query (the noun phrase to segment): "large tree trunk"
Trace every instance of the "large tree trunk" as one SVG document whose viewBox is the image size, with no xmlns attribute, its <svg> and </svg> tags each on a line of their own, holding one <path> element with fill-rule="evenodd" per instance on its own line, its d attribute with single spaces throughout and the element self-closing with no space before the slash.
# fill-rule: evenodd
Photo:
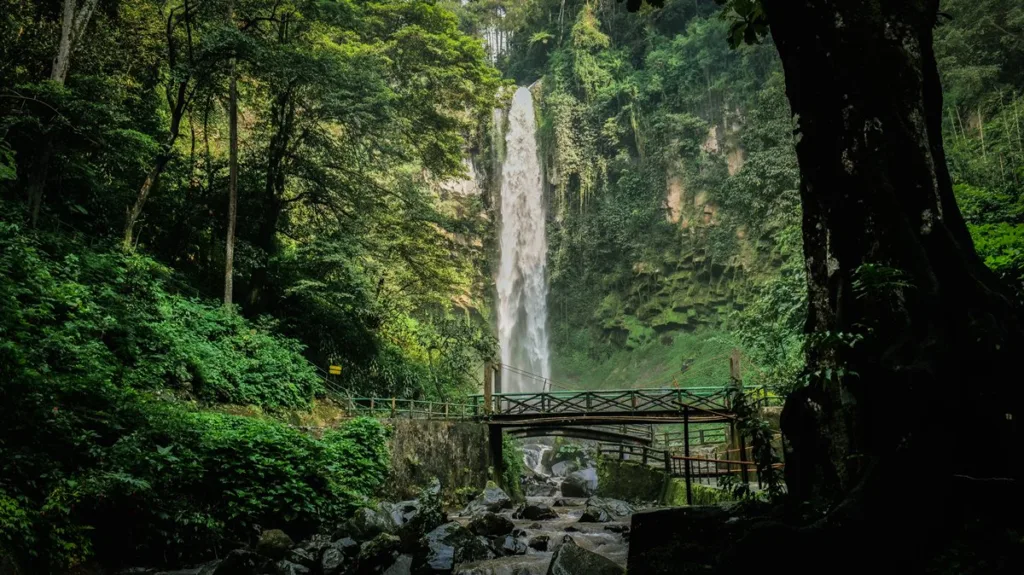
<svg viewBox="0 0 1024 575">
<path fill-rule="evenodd" d="M 995 276 L 980 262 L 954 199 L 941 138 L 941 89 L 931 42 L 938 9 L 938 0 L 763 0 L 773 36 L 784 66 L 787 90 L 796 126 L 797 151 L 802 177 L 803 233 L 809 293 L 808 329 L 812 340 L 807 357 L 813 381 L 787 404 L 783 425 L 795 452 L 787 464 L 791 490 L 799 497 L 864 495 L 870 497 L 908 495 L 892 483 L 916 479 L 912 492 L 934 498 L 928 513 L 943 506 L 959 478 L 1021 478 L 1017 420 L 1023 395 L 1014 361 L 1024 349 L 1017 310 Z"/>
<path fill-rule="evenodd" d="M 158 183 L 160 177 L 173 157 L 173 150 L 180 133 L 180 126 L 186 110 L 189 98 L 188 92 L 189 78 L 187 77 L 178 83 L 175 97 L 172 101 L 171 118 L 167 139 L 157 155 L 154 164 L 140 188 L 135 203 L 127 210 L 122 246 L 125 251 L 130 251 L 133 246 L 134 230 L 142 213 L 149 196 Z"/>
<path fill-rule="evenodd" d="M 231 59 L 231 75 L 229 87 L 229 192 L 228 223 L 226 241 L 224 290 L 224 305 L 231 306 L 233 298 L 233 262 L 237 213 L 238 148 L 237 123 L 237 85 L 235 59 Z"/>
<path fill-rule="evenodd" d="M 284 205 L 284 200 L 286 177 L 286 166 L 285 161 L 294 135 L 295 125 L 295 103 L 293 99 L 293 87 L 289 82 L 276 97 L 271 109 L 271 117 L 274 128 L 268 147 L 265 188 L 262 208 L 254 246 L 262 251 L 266 261 L 255 265 L 250 279 L 249 298 L 250 309 L 256 312 L 262 312 L 266 307 L 266 285 L 269 274 L 269 261 L 276 249 L 276 236 L 277 228 Z"/>
<path fill-rule="evenodd" d="M 77 48 L 97 4 L 98 0 L 85 0 L 80 8 L 76 11 L 76 0 L 64 0 L 61 24 L 61 35 L 51 70 L 50 80 L 64 86 L 70 67 L 71 56 Z M 28 186 L 28 197 L 30 220 L 30 226 L 35 227 L 38 221 L 49 173 L 49 165 L 52 157 L 53 135 L 48 132 L 40 139 L 38 159 Z"/>
<path fill-rule="evenodd" d="M 62 18 L 61 35 L 51 72 L 51 80 L 63 85 L 70 67 L 70 60 L 97 4 L 98 0 L 85 0 L 80 8 L 76 11 L 75 6 L 76 0 L 64 0 Z"/>
</svg>

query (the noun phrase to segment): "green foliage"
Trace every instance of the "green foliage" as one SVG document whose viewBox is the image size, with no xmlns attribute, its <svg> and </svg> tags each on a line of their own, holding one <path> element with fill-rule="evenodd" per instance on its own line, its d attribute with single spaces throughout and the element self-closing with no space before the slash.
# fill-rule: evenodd
<svg viewBox="0 0 1024 575">
<path fill-rule="evenodd" d="M 92 250 L 80 244 L 46 236 L 26 236 L 16 225 L 0 224 L 0 295 L 5 303 L 0 325 L 6 361 L 44 377 L 68 381 L 89 377 L 112 385 L 143 389 L 172 389 L 184 395 L 211 402 L 251 403 L 273 408 L 304 406 L 323 388 L 311 365 L 301 356 L 302 345 L 275 333 L 270 322 L 252 323 L 222 306 L 173 293 L 175 279 L 167 268 L 143 256 Z"/>
<path fill-rule="evenodd" d="M 759 481 L 764 487 L 763 494 L 770 499 L 778 498 L 783 494 L 784 482 L 782 471 L 775 466 L 782 460 L 773 447 L 774 431 L 766 420 L 760 416 L 759 409 L 755 402 L 751 402 L 748 395 L 743 392 L 743 387 L 734 381 L 730 384 L 729 391 L 732 408 L 736 415 L 739 433 L 751 442 L 752 459 L 755 463 Z M 729 485 L 729 480 L 723 482 L 721 477 L 718 482 L 722 488 L 732 493 L 735 498 L 751 497 L 749 486 L 741 481 L 734 485 Z M 735 480 L 736 476 L 727 475 L 726 477 Z"/>
<path fill-rule="evenodd" d="M 692 501 L 694 506 L 709 505 L 732 502 L 737 500 L 731 490 L 699 484 L 691 484 Z M 663 501 L 667 506 L 683 506 L 687 505 L 685 482 L 678 478 L 671 478 L 668 483 Z"/>
<path fill-rule="evenodd" d="M 524 472 L 523 455 L 522 450 L 518 443 L 511 437 L 506 434 L 502 434 L 502 466 L 501 483 L 506 492 L 515 500 L 523 500 L 523 493 L 521 483 L 521 478 Z"/>
<path fill-rule="evenodd" d="M 210 401 L 250 401 L 269 408 L 305 406 L 321 387 L 310 365 L 300 356 L 301 345 L 274 333 L 268 323 L 254 324 L 231 311 L 171 292 L 176 278 L 165 268 L 142 256 L 97 250 L 44 234 L 25 234 L 9 223 L 0 225 L 0 371 L 4 379 L 0 397 L 0 542 L 33 572 L 60 571 L 88 559 L 172 562 L 201 559 L 257 535 L 259 526 L 283 526 L 298 535 L 336 519 L 360 499 L 376 494 L 387 473 L 386 430 L 375 421 L 357 420 L 317 440 L 274 421 L 192 411 L 167 391 Z"/>
</svg>

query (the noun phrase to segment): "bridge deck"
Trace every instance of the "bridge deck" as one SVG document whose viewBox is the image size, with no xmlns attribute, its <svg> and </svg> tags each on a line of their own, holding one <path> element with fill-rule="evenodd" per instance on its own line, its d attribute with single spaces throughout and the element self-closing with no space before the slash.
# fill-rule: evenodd
<svg viewBox="0 0 1024 575">
<path fill-rule="evenodd" d="M 671 388 L 527 393 L 501 393 L 470 396 L 470 404 L 474 406 L 474 413 L 487 418 L 491 423 L 514 425 L 587 425 L 633 423 L 667 423 L 682 422 L 685 417 L 692 422 L 720 422 L 734 419 L 726 390 L 720 389 L 706 393 L 696 393 L 687 389 Z"/>
</svg>

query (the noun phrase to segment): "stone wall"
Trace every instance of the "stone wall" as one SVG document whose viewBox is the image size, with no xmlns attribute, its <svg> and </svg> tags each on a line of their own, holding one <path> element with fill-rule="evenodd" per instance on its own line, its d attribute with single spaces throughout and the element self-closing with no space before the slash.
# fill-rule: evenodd
<svg viewBox="0 0 1024 575">
<path fill-rule="evenodd" d="M 666 485 L 666 472 L 647 466 L 640 465 L 634 462 L 625 462 L 601 456 L 598 460 L 598 492 L 599 496 L 634 502 L 661 502 Z"/>
<path fill-rule="evenodd" d="M 391 475 L 387 491 L 390 498 L 395 500 L 412 498 L 434 476 L 440 480 L 444 499 L 446 504 L 459 504 L 459 489 L 471 488 L 477 493 L 487 484 L 489 469 L 491 465 L 488 441 L 488 426 L 484 424 L 464 422 L 411 420 L 394 420 L 390 422 L 393 431 L 391 442 Z"/>
</svg>

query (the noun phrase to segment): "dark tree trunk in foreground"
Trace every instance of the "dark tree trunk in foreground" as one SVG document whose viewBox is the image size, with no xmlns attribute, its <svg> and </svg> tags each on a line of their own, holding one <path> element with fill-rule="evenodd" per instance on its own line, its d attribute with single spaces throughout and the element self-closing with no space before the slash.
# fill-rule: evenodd
<svg viewBox="0 0 1024 575">
<path fill-rule="evenodd" d="M 238 114 L 237 97 L 237 75 L 236 58 L 232 56 L 230 64 L 229 99 L 228 113 L 229 119 L 229 181 L 228 190 L 229 194 L 228 219 L 226 242 L 224 285 L 224 294 L 223 299 L 225 306 L 231 306 L 233 301 L 233 265 L 237 217 L 238 148 L 237 119 Z M 233 10 L 234 2 L 230 1 L 228 9 L 229 22 L 233 22 L 234 17 Z"/>
<path fill-rule="evenodd" d="M 1020 441 L 1015 423 L 1023 417 L 1018 359 L 1022 350 L 1021 328 L 1013 301 L 977 256 L 953 195 L 941 139 L 942 95 L 931 41 L 939 2 L 926 0 L 763 0 L 774 40 L 781 56 L 797 135 L 797 152 L 802 176 L 803 234 L 809 292 L 808 330 L 815 342 L 807 354 L 813 383 L 788 402 L 782 424 L 793 448 L 787 456 L 787 478 L 793 494 L 862 501 L 861 512 L 903 505 L 916 494 L 932 499 L 923 513 L 942 512 L 949 494 L 985 490 L 993 478 L 1020 478 Z M 896 515 L 915 515 L 904 506 Z M 840 340 L 862 339 L 851 347 Z"/>
</svg>

